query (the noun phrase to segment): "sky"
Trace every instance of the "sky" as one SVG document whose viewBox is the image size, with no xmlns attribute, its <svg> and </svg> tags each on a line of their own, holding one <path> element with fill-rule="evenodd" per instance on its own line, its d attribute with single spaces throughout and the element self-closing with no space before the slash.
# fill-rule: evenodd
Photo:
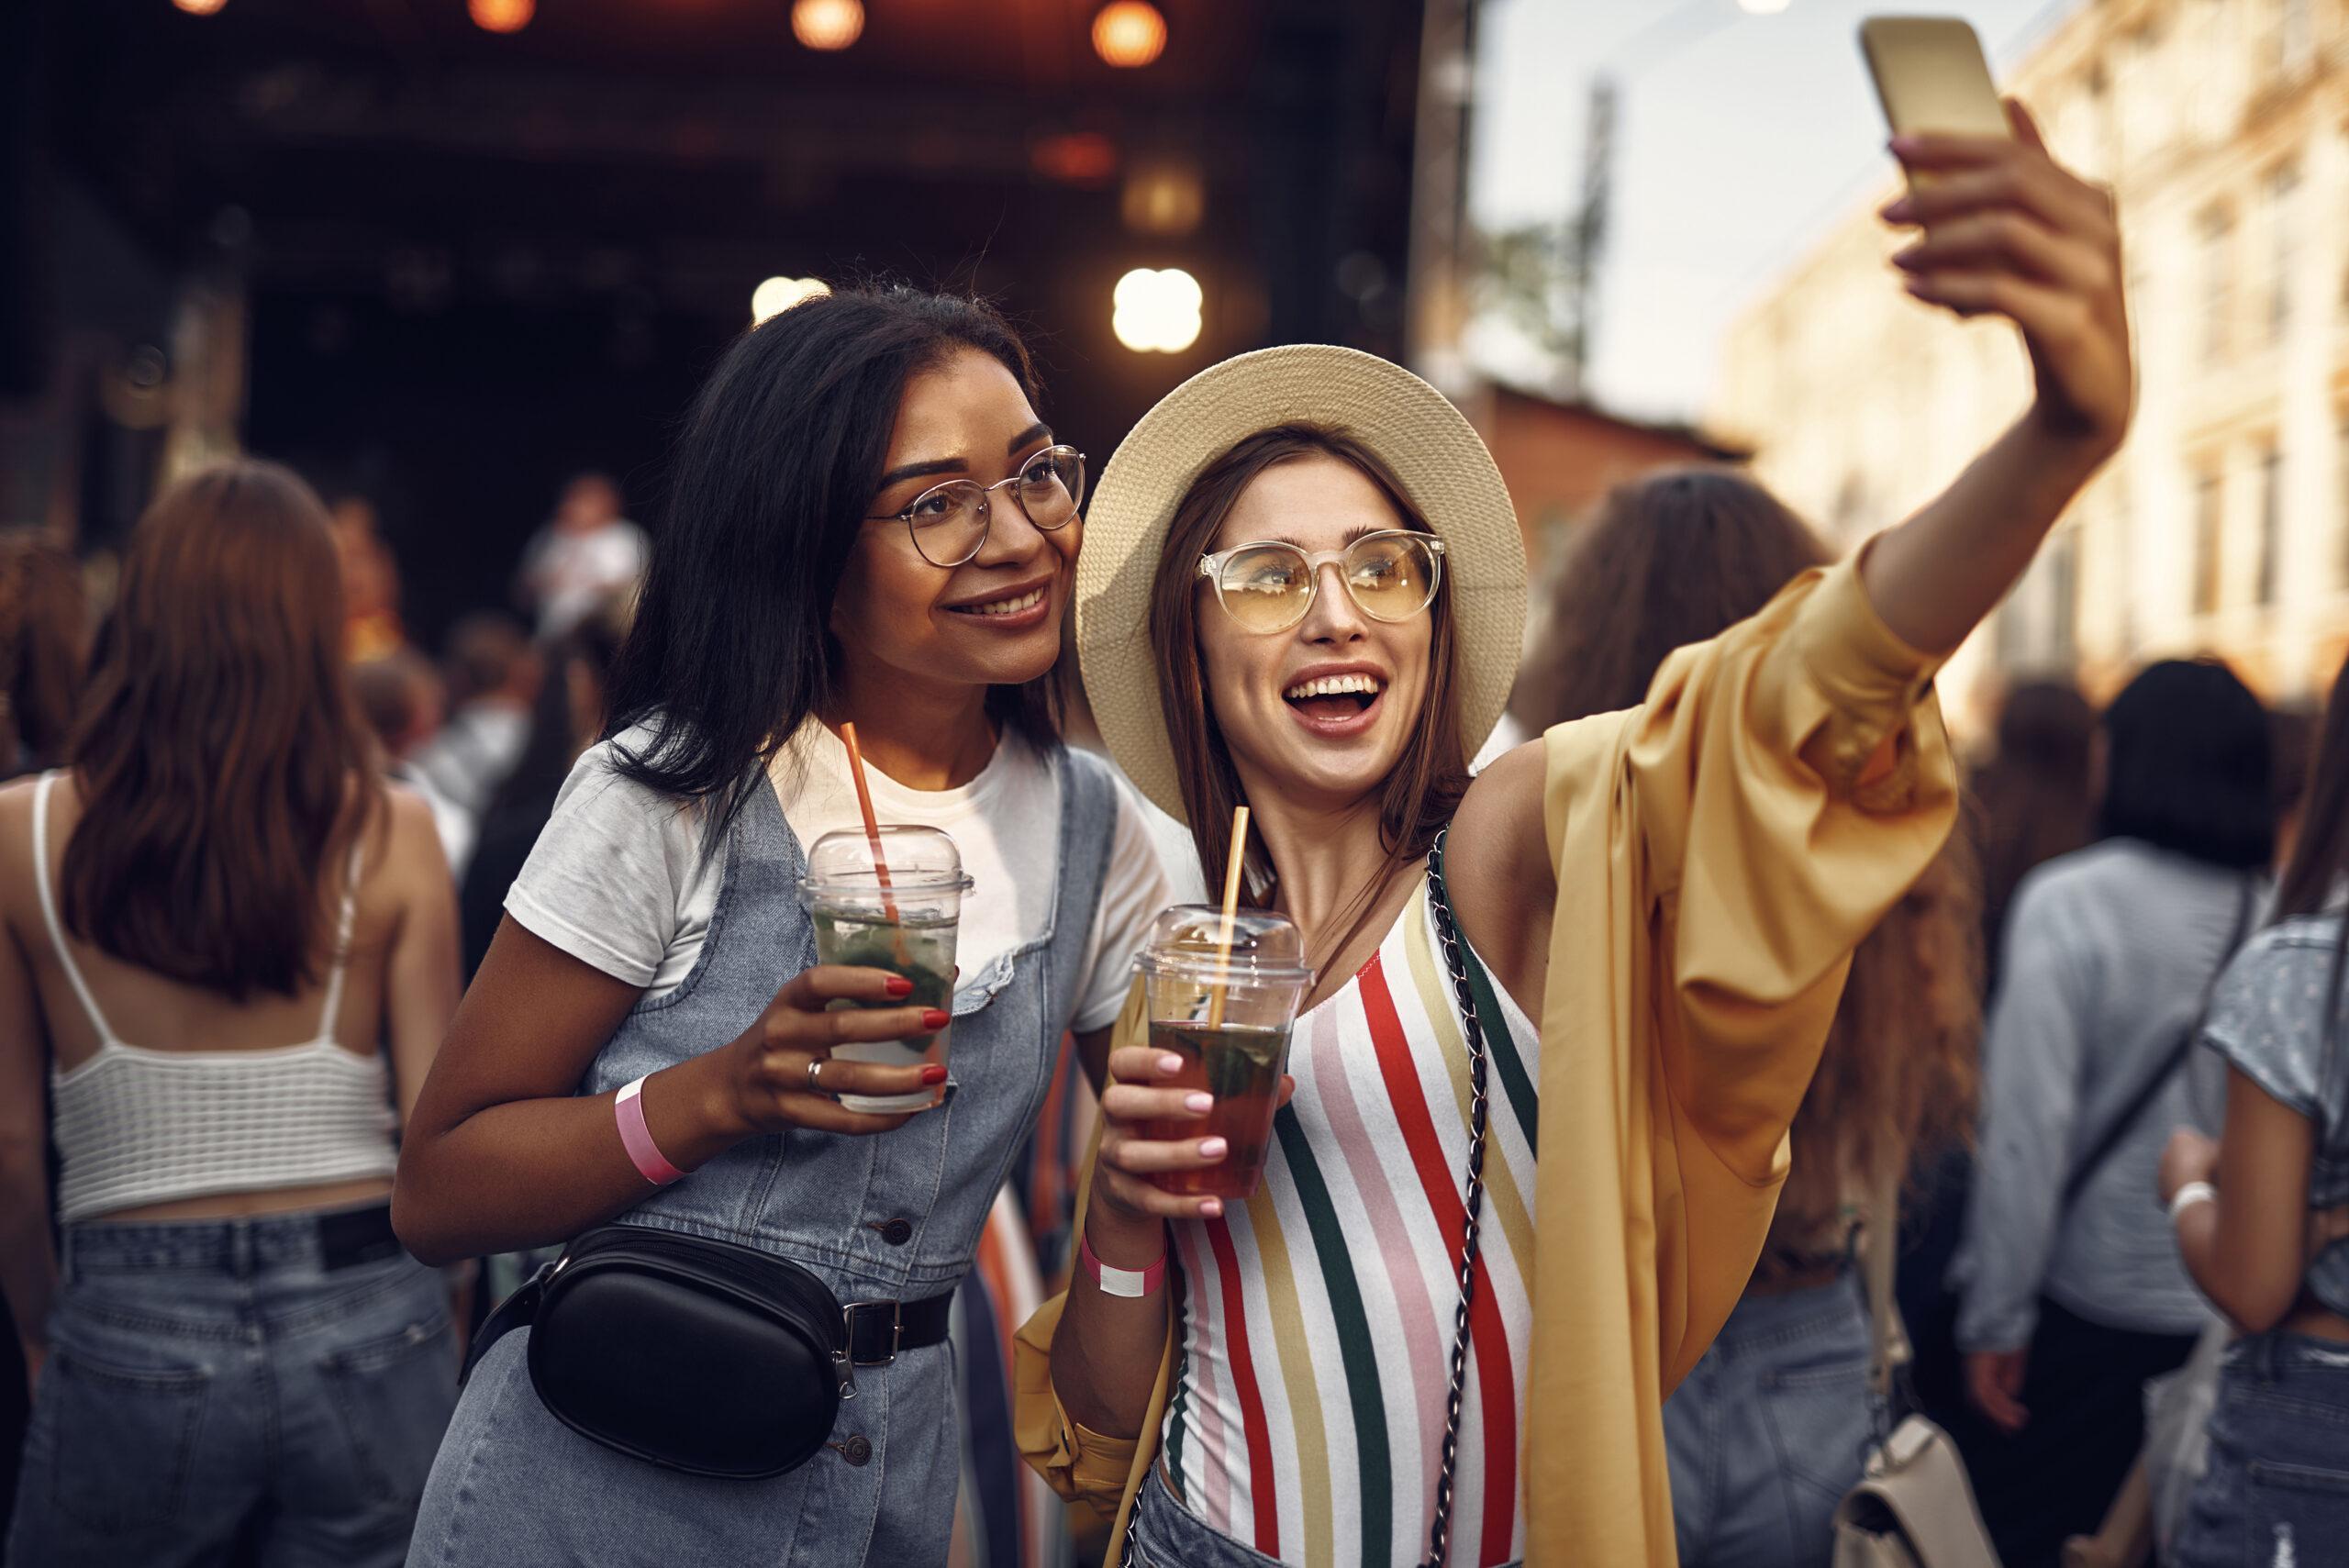
<svg viewBox="0 0 2349 1568">
<path fill-rule="evenodd" d="M 1738 0 L 1483 0 L 1469 198 L 1475 221 L 1487 230 L 1558 218 L 1579 186 L 1587 86 L 1596 67 L 1615 67 L 1619 84 L 1612 217 L 1588 390 L 1603 404 L 1638 417 L 1698 419 L 1708 406 L 1720 345 L 1730 324 L 1842 219 L 1893 183 L 1886 130 L 1856 43 L 1859 21 L 1880 9 L 1962 15 L 1975 25 L 2000 76 L 2054 22 L 2087 0 L 1943 0 L 1928 7 L 1876 0 L 1787 0 L 1778 15 L 1744 15 Z M 1476 358 L 1499 374 L 1539 374 L 1520 341 L 1488 324 L 1470 339 Z"/>
</svg>

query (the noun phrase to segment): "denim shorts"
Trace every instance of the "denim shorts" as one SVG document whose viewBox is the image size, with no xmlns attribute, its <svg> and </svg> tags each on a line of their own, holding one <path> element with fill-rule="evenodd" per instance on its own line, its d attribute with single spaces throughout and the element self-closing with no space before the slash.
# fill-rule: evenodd
<svg viewBox="0 0 2349 1568">
<path fill-rule="evenodd" d="M 49 1356 L 34 1394 L 7 1561 L 59 1568 L 135 1563 L 150 1568 L 217 1562 L 241 1534 L 272 1568 L 390 1565 L 402 1562 L 418 1496 L 455 1398 L 456 1349 L 442 1276 L 391 1247 L 367 1247 L 352 1257 L 322 1249 L 317 1214 L 227 1221 L 76 1225 L 65 1230 L 61 1287 L 49 1327 Z"/>
<path fill-rule="evenodd" d="M 2210 1423 L 2208 1467 L 2189 1497 L 2175 1559 L 2186 1568 L 2304 1568 L 2340 1562 L 2349 1536 L 2349 1344 L 2273 1332 L 2245 1339 L 2230 1348 L 2221 1372 L 2218 1400 Z"/>
<path fill-rule="evenodd" d="M 1713 1345 L 1665 1404 L 1664 1415 L 1675 1521 L 1681 1561 L 1690 1568 L 1794 1568 L 1830 1562 L 1835 1507 L 1859 1478 L 1871 1426 L 1868 1384 L 1871 1342 L 1868 1315 L 1857 1277 L 1848 1273 L 1830 1284 L 1773 1295 L 1750 1295 L 1739 1303 Z"/>
</svg>

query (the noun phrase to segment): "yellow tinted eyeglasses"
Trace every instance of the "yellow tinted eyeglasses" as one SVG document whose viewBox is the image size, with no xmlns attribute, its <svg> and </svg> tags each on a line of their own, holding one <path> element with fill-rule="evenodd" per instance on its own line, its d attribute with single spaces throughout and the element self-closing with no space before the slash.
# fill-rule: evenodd
<svg viewBox="0 0 2349 1568">
<path fill-rule="evenodd" d="M 1249 543 L 1200 557 L 1197 573 L 1212 582 L 1223 609 L 1247 630 L 1264 633 L 1285 630 L 1302 620 L 1314 604 L 1322 568 L 1334 564 L 1350 597 L 1366 617 L 1389 623 L 1408 620 L 1430 606 L 1439 584 L 1446 544 L 1433 535 L 1394 528 L 1363 535 L 1340 550 L 1309 552 L 1280 540 Z"/>
</svg>

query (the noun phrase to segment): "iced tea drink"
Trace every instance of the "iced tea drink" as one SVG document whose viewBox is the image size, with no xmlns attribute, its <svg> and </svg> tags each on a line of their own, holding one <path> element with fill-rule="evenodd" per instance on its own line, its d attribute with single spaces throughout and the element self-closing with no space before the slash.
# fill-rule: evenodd
<svg viewBox="0 0 2349 1568">
<path fill-rule="evenodd" d="M 1208 906 L 1183 906 L 1161 913 L 1140 961 L 1150 1001 L 1152 1046 L 1183 1058 L 1183 1069 L 1159 1085 L 1209 1093 L 1215 1103 L 1204 1118 L 1172 1118 L 1144 1124 L 1141 1137 L 1175 1142 L 1219 1135 L 1228 1141 L 1228 1153 L 1213 1166 L 1158 1173 L 1154 1183 L 1167 1192 L 1244 1201 L 1262 1180 L 1293 1020 L 1312 977 L 1301 958 L 1301 940 L 1293 922 L 1273 911 L 1242 910 L 1234 917 L 1230 956 L 1219 954 L 1222 911 Z"/>
</svg>

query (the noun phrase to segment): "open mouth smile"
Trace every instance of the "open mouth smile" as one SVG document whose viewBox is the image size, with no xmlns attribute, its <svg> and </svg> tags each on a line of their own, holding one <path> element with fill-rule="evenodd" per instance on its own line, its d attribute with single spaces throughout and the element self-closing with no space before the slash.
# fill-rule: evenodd
<svg viewBox="0 0 2349 1568">
<path fill-rule="evenodd" d="M 1341 739 L 1360 733 L 1371 728 L 1387 684 L 1373 673 L 1352 671 L 1309 678 L 1290 685 L 1282 694 L 1286 707 L 1309 732 L 1333 739 Z"/>
</svg>

